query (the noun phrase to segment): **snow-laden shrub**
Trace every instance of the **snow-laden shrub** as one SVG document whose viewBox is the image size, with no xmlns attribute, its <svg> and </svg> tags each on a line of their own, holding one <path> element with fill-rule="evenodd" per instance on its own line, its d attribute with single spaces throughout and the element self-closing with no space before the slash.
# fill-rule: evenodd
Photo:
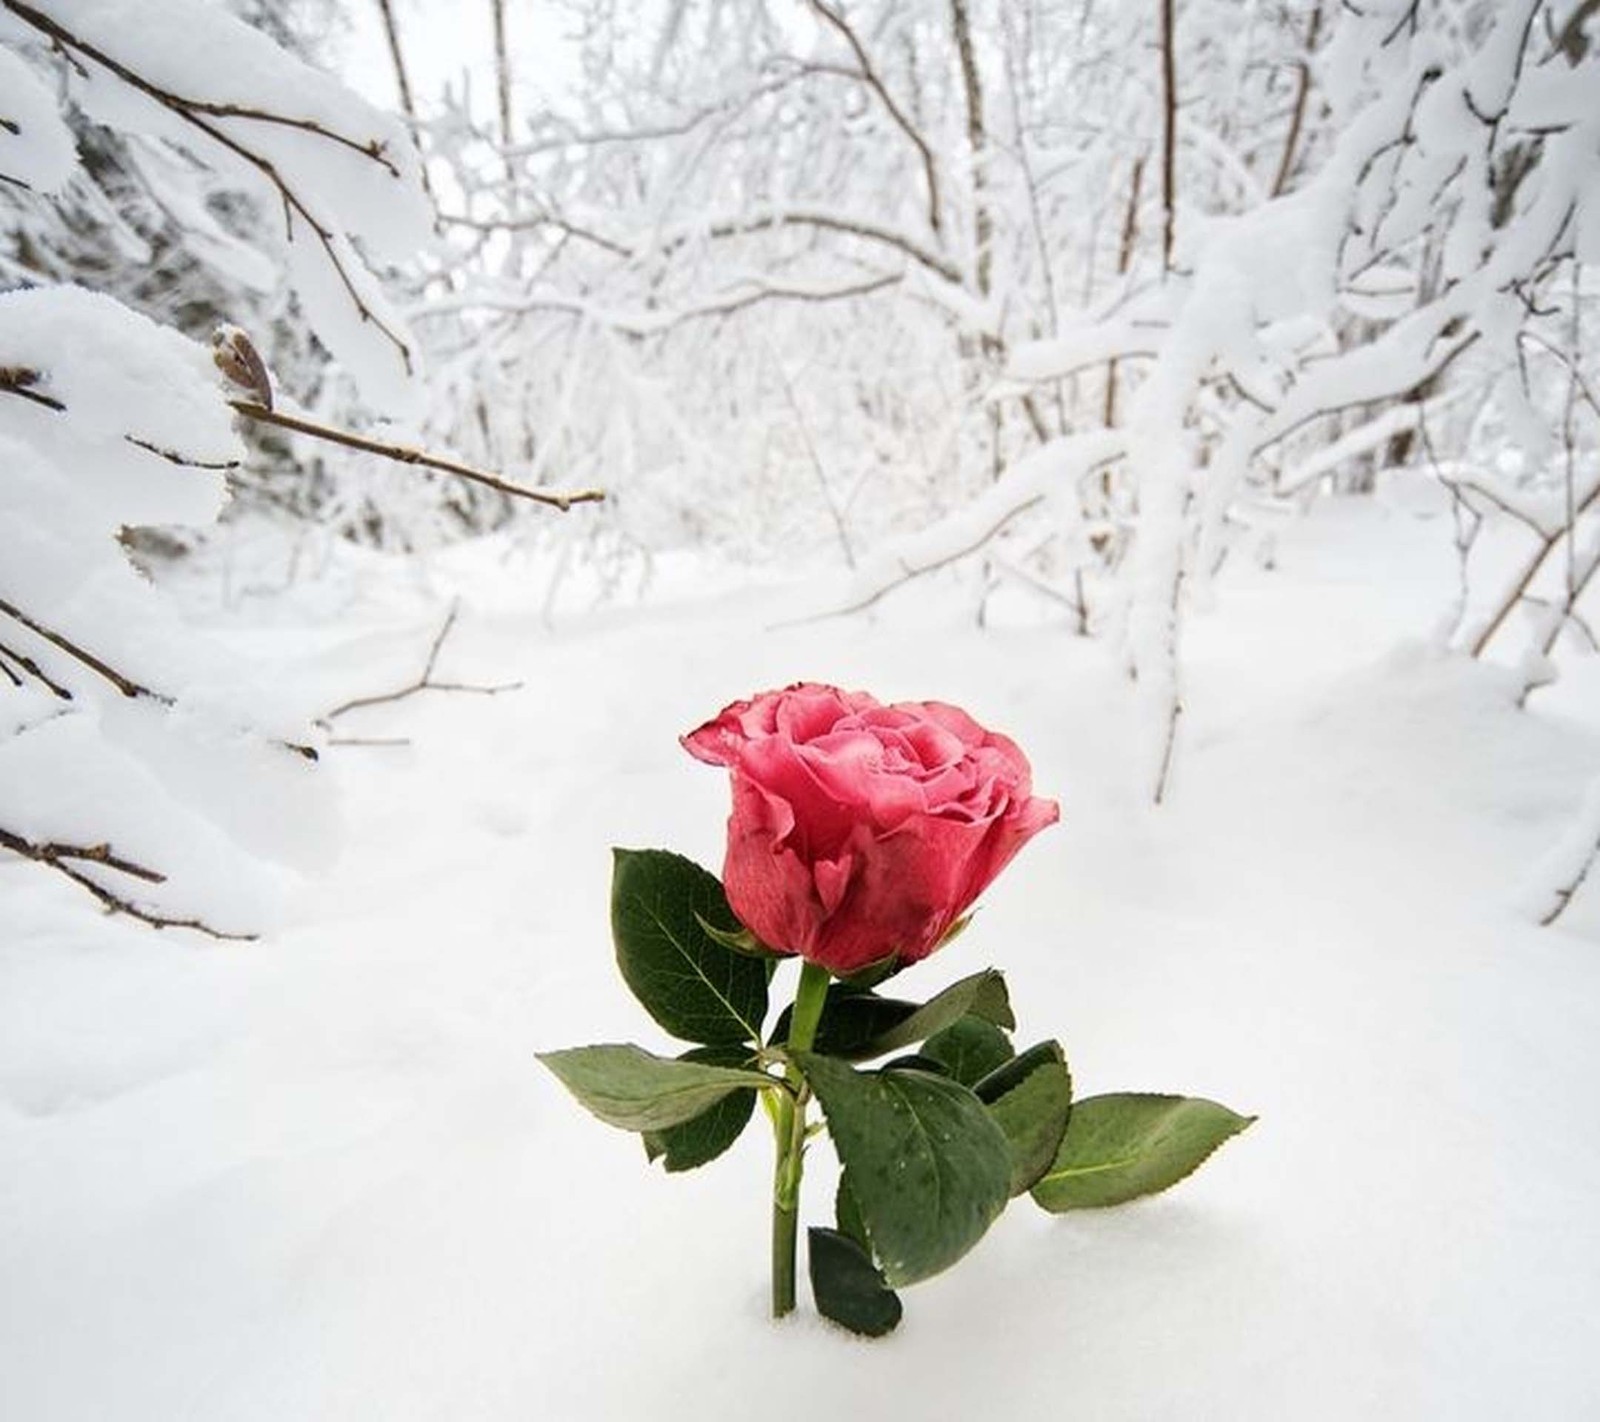
<svg viewBox="0 0 1600 1422">
<path fill-rule="evenodd" d="M 107 907 L 151 921 L 246 933 L 262 924 L 288 878 L 327 855 L 329 818 L 316 789 L 310 708 L 296 703 L 293 679 L 241 661 L 194 629 L 128 562 L 121 543 L 130 528 L 209 523 L 223 507 L 243 450 L 213 357 L 197 343 L 87 289 L 26 281 L 26 264 L 10 261 L 0 307 L 0 849 L 71 878 Z M 144 154 L 248 196 L 270 218 L 251 237 L 256 259 L 280 266 L 319 339 L 371 401 L 391 409 L 405 403 L 416 362 L 408 333 L 385 299 L 367 255 L 395 256 L 427 231 L 414 151 L 406 132 L 236 18 L 195 0 L 42 0 L 33 4 L 0 4 L 0 180 L 39 203 L 61 194 L 75 178 L 75 141 L 56 94 L 81 115 L 139 143 Z"/>
</svg>

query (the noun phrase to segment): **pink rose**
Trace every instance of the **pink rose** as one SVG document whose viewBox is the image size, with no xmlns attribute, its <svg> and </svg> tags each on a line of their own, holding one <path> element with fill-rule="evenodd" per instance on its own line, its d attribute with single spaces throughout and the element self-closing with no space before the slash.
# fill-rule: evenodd
<svg viewBox="0 0 1600 1422">
<path fill-rule="evenodd" d="M 1056 802 L 1031 795 L 1030 765 L 1013 741 L 983 728 L 955 706 L 936 702 L 883 705 L 870 696 L 810 682 L 735 703 L 681 740 L 692 756 L 731 770 L 733 801 L 723 879 L 729 901 L 738 918 L 770 948 L 799 955 L 844 976 L 892 955 L 913 963 L 931 953 L 954 923 L 1031 837 L 1060 817 Z"/>
</svg>

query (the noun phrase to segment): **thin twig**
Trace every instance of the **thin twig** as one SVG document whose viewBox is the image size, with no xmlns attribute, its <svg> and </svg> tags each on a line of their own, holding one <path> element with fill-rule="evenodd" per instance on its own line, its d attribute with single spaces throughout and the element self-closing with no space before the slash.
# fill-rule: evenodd
<svg viewBox="0 0 1600 1422">
<path fill-rule="evenodd" d="M 155 455 L 170 463 L 183 467 L 220 472 L 228 472 L 242 468 L 240 460 L 208 461 L 191 459 L 175 451 L 158 445 L 134 435 L 124 435 L 124 440 L 128 443 Z"/>
<path fill-rule="evenodd" d="M 1116 271 L 1119 277 L 1125 277 L 1130 268 L 1138 234 L 1138 219 L 1143 176 L 1148 154 L 1140 153 L 1131 170 L 1129 195 L 1120 236 Z M 1103 423 L 1107 429 L 1116 426 L 1118 375 L 1118 358 L 1114 357 L 1108 362 L 1103 413 Z"/>
<path fill-rule="evenodd" d="M 73 659 L 108 682 L 122 695 L 130 699 L 146 699 L 169 708 L 176 705 L 175 698 L 166 693 L 155 690 L 125 675 L 63 634 L 45 625 L 4 598 L 0 598 L 0 612 Z M 319 758 L 316 749 L 310 745 L 275 739 L 273 744 L 312 762 Z M 71 694 L 47 681 L 50 686 L 67 700 Z"/>
<path fill-rule="evenodd" d="M 57 412 L 65 411 L 64 403 L 31 388 L 42 378 L 38 371 L 22 367 L 0 367 L 0 393 L 15 395 Z"/>
<path fill-rule="evenodd" d="M 113 685 L 119 693 L 128 698 L 147 698 L 166 706 L 175 705 L 173 698 L 163 693 L 157 692 L 126 676 L 87 650 L 79 646 L 64 635 L 42 624 L 7 600 L 0 598 L 0 612 L 63 652 Z"/>
<path fill-rule="evenodd" d="M 323 226 L 274 163 L 209 120 L 246 119 L 304 130 L 359 153 L 398 177 L 399 172 L 376 141 L 364 145 L 310 121 L 231 104 L 210 103 L 185 97 L 157 85 L 115 58 L 78 37 L 49 16 L 18 0 L 0 0 L 0 4 L 50 39 L 65 55 L 84 55 L 127 84 L 165 108 L 258 171 L 275 187 L 283 203 L 288 240 L 293 241 L 293 218 L 297 213 L 316 237 L 362 321 L 372 325 L 395 346 L 408 373 L 412 370 L 412 352 L 406 341 L 367 305 L 336 249 L 333 230 Z"/>
<path fill-rule="evenodd" d="M 525 684 L 521 681 L 484 685 L 433 680 L 433 673 L 442 648 L 457 619 L 460 600 L 454 600 L 441 626 L 431 643 L 420 674 L 415 681 L 393 691 L 353 698 L 325 712 L 319 719 L 318 724 L 326 726 L 339 717 L 357 709 L 397 702 L 424 691 L 454 692 L 490 696 L 520 689 Z"/>
<path fill-rule="evenodd" d="M 438 469 L 510 495 L 554 507 L 564 512 L 577 504 L 600 502 L 606 497 L 603 491 L 595 489 L 560 492 L 531 489 L 508 481 L 495 474 L 416 448 L 370 438 L 245 400 L 230 400 L 230 404 L 237 412 L 255 421 L 273 425 L 350 448 L 380 455 L 399 463 Z"/>
<path fill-rule="evenodd" d="M 11 672 L 10 663 L 47 688 L 59 700 L 74 700 L 72 692 L 55 681 L 30 657 L 5 644 L 0 642 L 0 667 L 6 670 L 19 688 L 23 682 Z"/>
<path fill-rule="evenodd" d="M 414 141 L 418 141 L 419 170 L 422 186 L 432 206 L 437 204 L 418 138 L 420 128 L 407 68 L 404 59 L 398 25 L 391 0 L 378 0 L 395 78 L 401 110 L 408 122 Z"/>
<path fill-rule="evenodd" d="M 1296 92 L 1289 127 L 1280 159 L 1269 193 L 1269 197 L 1277 197 L 1283 193 L 1294 166 L 1312 81 L 1311 58 L 1317 46 L 1322 16 L 1322 0 L 1314 0 L 1305 41 L 1305 57 L 1294 62 L 1298 73 Z"/>
<path fill-rule="evenodd" d="M 36 842 L 0 827 L 0 848 L 58 872 L 87 891 L 112 915 L 126 915 L 154 928 L 187 928 L 219 940 L 252 941 L 258 935 L 219 930 L 200 919 L 171 917 L 140 906 L 100 882 L 80 866 L 84 864 L 98 865 L 149 884 L 163 884 L 168 876 L 116 854 L 108 844 L 78 845 L 52 841 Z"/>
<path fill-rule="evenodd" d="M 848 615 L 870 608 L 904 584 L 959 561 L 982 548 L 1002 530 L 1018 517 L 1041 504 L 1046 496 L 1037 494 L 1003 512 L 997 520 L 959 548 L 919 565 L 900 560 L 899 574 L 849 604 L 774 624 L 775 629 L 785 629 Z"/>
<path fill-rule="evenodd" d="M 1538 919 L 1540 926 L 1547 927 L 1553 925 L 1567 909 L 1590 874 L 1600 853 L 1600 835 L 1597 835 L 1592 841 L 1575 874 L 1564 884 L 1556 886 L 1551 892 L 1550 906 Z"/>
<path fill-rule="evenodd" d="M 928 196 L 928 216 L 930 228 L 937 236 L 942 230 L 941 204 L 936 162 L 931 147 L 888 91 L 860 40 L 844 17 L 821 0 L 809 0 L 811 9 L 842 36 L 851 49 L 860 68 L 860 78 L 878 97 L 893 121 L 916 148 L 922 161 Z"/>
<path fill-rule="evenodd" d="M 970 167 L 976 285 L 980 296 L 986 298 L 990 295 L 993 258 L 993 219 L 987 200 L 987 132 L 984 108 L 984 99 L 965 0 L 950 0 L 951 28 L 957 51 L 967 115 L 967 137 Z"/>
<path fill-rule="evenodd" d="M 515 186 L 517 160 L 508 151 L 512 143 L 511 72 L 507 43 L 505 19 L 505 0 L 490 0 L 491 5 L 496 88 L 500 134 L 508 184 Z"/>
<path fill-rule="evenodd" d="M 824 503 L 832 521 L 848 568 L 854 572 L 857 564 L 847 524 L 833 495 L 825 467 L 790 379 L 777 352 L 771 350 L 770 357 L 783 388 L 788 403 L 794 415 L 797 428 Z"/>
<path fill-rule="evenodd" d="M 1475 640 L 1470 650 L 1474 658 L 1482 656 L 1513 610 L 1522 600 L 1549 557 L 1567 531 L 1566 526 L 1542 534 L 1539 546 L 1505 594 L 1494 616 Z M 1585 497 L 1576 503 L 1573 513 L 1574 523 L 1591 509 L 1600 498 L 1600 482 L 1597 482 Z M 1592 567 L 1582 582 L 1585 586 L 1593 571 Z"/>
<path fill-rule="evenodd" d="M 1161 53 L 1163 106 L 1162 171 L 1163 232 L 1162 237 L 1163 273 L 1170 272 L 1172 265 L 1175 217 L 1175 177 L 1177 110 L 1174 34 L 1174 0 L 1160 0 Z"/>
</svg>

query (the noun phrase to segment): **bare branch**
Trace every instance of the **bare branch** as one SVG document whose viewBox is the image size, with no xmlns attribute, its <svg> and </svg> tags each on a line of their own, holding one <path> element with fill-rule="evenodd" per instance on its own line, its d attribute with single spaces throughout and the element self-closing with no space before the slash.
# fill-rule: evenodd
<svg viewBox="0 0 1600 1422">
<path fill-rule="evenodd" d="M 0 597 L 0 612 L 104 679 L 125 697 L 149 699 L 166 706 L 175 705 L 174 700 L 166 694 L 154 691 L 124 675 L 90 652 L 80 647 L 64 635 L 47 627 L 5 599 Z"/>
<path fill-rule="evenodd" d="M 950 0 L 951 24 L 959 58 L 967 115 L 967 133 L 971 170 L 973 213 L 973 232 L 977 288 L 980 296 L 988 297 L 991 288 L 993 220 L 987 201 L 986 147 L 987 141 L 983 92 L 979 76 L 965 0 Z"/>
<path fill-rule="evenodd" d="M 942 230 L 941 204 L 936 162 L 932 149 L 886 88 L 858 37 L 843 16 L 821 0 L 808 0 L 811 9 L 842 36 L 852 51 L 860 68 L 860 78 L 878 97 L 894 122 L 916 148 L 921 158 L 927 190 L 929 226 L 937 236 Z"/>
<path fill-rule="evenodd" d="M 857 563 L 847 523 L 834 497 L 821 456 L 790 379 L 778 354 L 772 351 L 771 360 L 777 373 L 793 415 L 822 499 L 832 521 L 847 567 L 853 571 Z"/>
<path fill-rule="evenodd" d="M 776 227 L 807 226 L 852 236 L 893 248 L 952 284 L 961 285 L 964 275 L 954 264 L 896 231 L 860 218 L 804 209 L 792 209 L 756 215 L 750 218 L 714 224 L 704 230 L 706 235 L 715 239 L 752 233 Z M 678 245 L 685 239 L 677 239 L 665 249 Z"/>
<path fill-rule="evenodd" d="M 503 493 L 567 511 L 574 505 L 604 501 L 604 491 L 594 489 L 560 492 L 532 489 L 507 481 L 499 476 L 442 456 L 408 446 L 377 440 L 244 400 L 230 400 L 230 404 L 236 411 L 250 419 L 365 452 L 376 454 L 403 464 L 432 468 L 461 477 Z"/>
<path fill-rule="evenodd" d="M 438 691 L 492 696 L 519 689 L 525 684 L 521 681 L 484 685 L 434 680 L 433 675 L 440 652 L 456 621 L 459 609 L 459 599 L 453 601 L 441 626 L 431 643 L 420 674 L 414 681 L 393 691 L 353 698 L 327 711 L 319 719 L 319 725 L 328 726 L 336 719 L 354 710 L 401 701 L 424 691 Z M 342 744 L 387 744 L 391 741 L 338 741 Z"/>
<path fill-rule="evenodd" d="M 391 0 L 378 0 L 396 85 L 401 110 L 415 139 L 419 131 L 418 117 L 411 88 L 408 71 L 403 55 L 398 23 Z M 431 205 L 437 206 L 426 164 L 422 162 L 419 144 L 419 174 L 424 191 Z"/>
<path fill-rule="evenodd" d="M 1162 238 L 1163 272 L 1170 272 L 1172 265 L 1175 213 L 1175 170 L 1177 111 L 1174 33 L 1174 0 L 1160 0 L 1160 19 L 1163 105 L 1162 166 L 1163 233 Z"/>
<path fill-rule="evenodd" d="M 961 546 L 917 565 L 901 560 L 896 575 L 882 581 L 870 591 L 853 602 L 812 615 L 777 624 L 781 627 L 797 626 L 847 615 L 870 608 L 901 586 L 934 571 L 958 562 L 981 549 L 1019 516 L 1041 504 L 1046 495 L 1036 494 L 1003 511 L 995 521 L 980 530 Z"/>
<path fill-rule="evenodd" d="M 535 230 L 548 227 L 587 242 L 622 258 L 631 258 L 636 255 L 634 249 L 577 224 L 553 212 L 526 214 L 514 213 L 502 218 L 476 218 L 461 214 L 441 214 L 439 220 L 444 225 L 482 232 Z"/>
<path fill-rule="evenodd" d="M 74 700 L 72 693 L 49 676 L 34 659 L 6 644 L 0 642 L 0 669 L 5 670 L 15 686 L 20 688 L 24 683 L 12 668 L 16 668 L 42 685 L 58 700 Z"/>
<path fill-rule="evenodd" d="M 511 86 L 511 70 L 507 44 L 505 18 L 505 0 L 490 0 L 492 23 L 496 92 L 502 149 L 509 149 L 512 141 Z M 507 153 L 505 159 L 507 180 L 514 184 L 516 171 L 514 158 Z"/>
<path fill-rule="evenodd" d="M 724 316 L 771 301 L 787 301 L 822 304 L 871 295 L 901 281 L 900 273 L 888 273 L 858 282 L 835 287 L 809 287 L 768 282 L 753 284 L 749 290 L 712 298 L 698 306 L 675 313 L 652 326 L 617 327 L 626 333 L 640 335 L 656 334 L 693 320 Z"/>
<path fill-rule="evenodd" d="M 1135 161 L 1130 175 L 1130 190 L 1119 241 L 1117 274 L 1124 277 L 1129 271 L 1138 234 L 1138 221 L 1142 182 L 1148 154 L 1141 152 Z M 1102 423 L 1108 428 L 1115 426 L 1118 383 L 1118 360 L 1114 357 L 1108 362 Z"/>
<path fill-rule="evenodd" d="M 275 187 L 283 203 L 288 241 L 294 241 L 294 215 L 298 215 L 311 230 L 363 322 L 371 324 L 395 346 L 408 373 L 412 368 L 411 349 L 402 337 L 381 320 L 362 297 L 334 245 L 334 232 L 317 221 L 304 200 L 273 163 L 211 120 L 244 119 L 301 129 L 357 152 L 398 177 L 399 172 L 376 141 L 363 144 L 327 129 L 318 123 L 236 105 L 210 103 L 181 96 L 154 83 L 91 44 L 84 41 L 50 17 L 19 0 L 0 0 L 0 4 L 51 40 L 65 55 L 86 57 L 154 101 L 258 171 Z"/>
<path fill-rule="evenodd" d="M 184 467 L 220 472 L 232 471 L 241 468 L 241 461 L 237 460 L 211 461 L 191 459 L 173 450 L 160 446 L 135 435 L 123 435 L 124 440 L 128 443 L 155 455 L 170 463 Z"/>
<path fill-rule="evenodd" d="M 512 231 L 552 227 L 629 260 L 652 254 L 669 255 L 699 238 L 722 240 L 780 228 L 807 227 L 859 238 L 895 250 L 954 286 L 962 284 L 963 274 L 953 263 L 902 233 L 864 218 L 806 209 L 786 209 L 718 222 L 668 235 L 654 245 L 636 248 L 553 213 L 514 213 L 502 218 L 479 219 L 451 213 L 441 219 L 445 224 L 480 231 Z M 428 314 L 435 308 L 425 308 L 420 314 Z"/>
<path fill-rule="evenodd" d="M 0 598 L 0 612 L 59 650 L 112 685 L 122 695 L 127 698 L 149 700 L 166 707 L 176 706 L 176 700 L 169 694 L 155 690 L 125 675 L 63 634 L 48 627 L 4 598 Z M 299 743 L 276 740 L 272 743 L 307 760 L 316 761 L 319 755 L 314 747 Z M 71 696 L 41 674 L 40 678 L 66 699 Z"/>
<path fill-rule="evenodd" d="M 1278 166 L 1268 194 L 1276 198 L 1284 191 L 1294 166 L 1311 86 L 1311 69 L 1310 60 L 1318 41 L 1322 16 L 1322 0 L 1314 0 L 1305 41 L 1305 57 L 1294 62 L 1298 75 L 1290 124 Z"/>
<path fill-rule="evenodd" d="M 65 404 L 32 388 L 42 378 L 38 371 L 22 367 L 0 367 L 0 393 L 18 396 L 57 412 L 64 411 Z"/>
<path fill-rule="evenodd" d="M 103 884 L 82 866 L 96 865 L 150 884 L 166 883 L 167 875 L 119 856 L 108 844 L 78 845 L 50 841 L 37 843 L 0 826 L 0 848 L 54 870 L 89 892 L 112 915 L 125 915 L 156 929 L 187 928 L 218 940 L 235 941 L 253 941 L 258 935 L 219 930 L 200 919 L 172 917 L 143 907 Z"/>
</svg>

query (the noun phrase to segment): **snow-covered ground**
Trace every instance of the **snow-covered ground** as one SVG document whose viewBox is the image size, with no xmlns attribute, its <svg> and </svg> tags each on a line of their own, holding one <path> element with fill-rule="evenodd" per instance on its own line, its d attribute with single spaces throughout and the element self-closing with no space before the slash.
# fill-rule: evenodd
<svg viewBox="0 0 1600 1422">
<path fill-rule="evenodd" d="M 465 599 L 440 672 L 470 681 L 526 680 L 502 696 L 432 695 L 343 717 L 340 733 L 410 741 L 333 750 L 345 847 L 285 927 L 255 945 L 220 944 L 100 919 L 85 896 L 28 864 L 0 863 L 0 1416 L 11 1422 L 647 1418 L 1571 1418 L 1600 1415 L 1600 1130 L 1600 893 L 1592 885 L 1555 930 L 1532 927 L 1518 894 L 1600 773 L 1600 685 L 1589 662 L 1520 713 L 1508 673 L 1431 650 L 1455 578 L 1446 529 L 1393 499 L 1332 502 L 1282 533 L 1274 571 L 1239 566 L 1186 634 L 1187 721 L 1172 802 L 1157 812 L 1141 802 L 1126 687 L 1107 648 L 1043 626 L 972 630 L 939 588 L 916 588 L 864 618 L 780 627 L 793 593 L 737 588 L 542 624 L 529 570 L 467 549 L 438 562 L 432 580 L 318 609 L 313 587 L 207 614 L 246 650 L 310 646 L 332 702 L 405 679 L 455 588 Z M 1021 1200 L 958 1268 L 909 1292 L 899 1333 L 865 1345 L 802 1313 L 780 1326 L 765 1317 L 769 1138 L 758 1128 L 705 1171 L 665 1178 L 631 1138 L 592 1121 L 533 1059 L 535 1050 L 608 1039 L 666 1046 L 615 974 L 605 917 L 610 844 L 671 847 L 718 866 L 727 787 L 675 739 L 736 695 L 804 677 L 959 704 L 1019 739 L 1065 814 L 992 889 L 971 932 L 915 974 L 926 991 L 990 963 L 1007 971 L 1024 1041 L 1059 1034 L 1082 1092 L 1143 1088 L 1209 1095 L 1262 1119 L 1171 1195 L 1109 1212 L 1050 1218 Z M 832 1195 L 825 1148 L 808 1175 L 804 1214 L 822 1223 Z"/>
</svg>

